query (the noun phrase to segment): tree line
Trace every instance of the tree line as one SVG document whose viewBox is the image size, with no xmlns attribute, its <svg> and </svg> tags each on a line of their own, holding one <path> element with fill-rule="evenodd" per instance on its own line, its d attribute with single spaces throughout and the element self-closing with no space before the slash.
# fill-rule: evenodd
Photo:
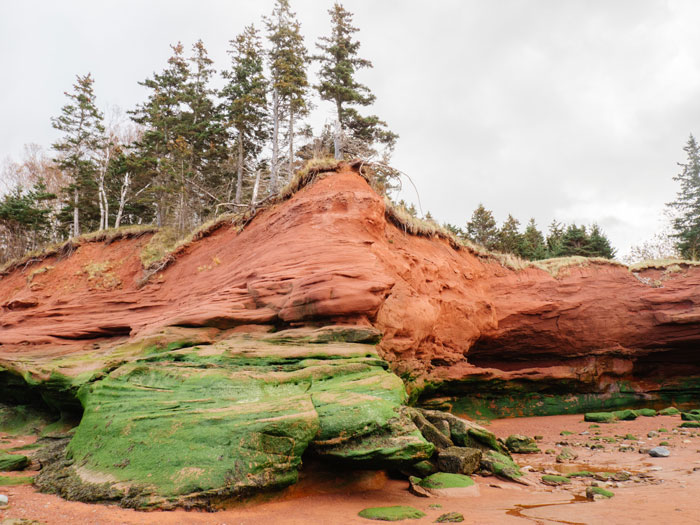
<svg viewBox="0 0 700 525">
<path fill-rule="evenodd" d="M 538 228 L 532 217 L 521 232 L 521 223 L 510 214 L 499 228 L 492 212 L 479 203 L 464 228 L 448 223 L 442 225 L 449 231 L 462 240 L 467 240 L 493 251 L 516 255 L 527 260 L 540 260 L 557 257 L 576 256 L 614 258 L 616 253 L 607 236 L 597 224 L 585 225 L 567 224 L 552 220 L 546 237 Z M 414 205 L 400 201 L 399 205 L 415 218 L 418 214 Z M 433 219 L 429 211 L 425 217 L 428 221 Z"/>
<path fill-rule="evenodd" d="M 247 207 L 278 191 L 304 161 L 316 157 L 381 159 L 387 162 L 398 137 L 378 116 L 360 112 L 376 100 L 370 89 L 356 80 L 358 70 L 373 67 L 370 61 L 360 56 L 352 14 L 337 2 L 330 10 L 329 33 L 318 40 L 315 54 L 307 49 L 300 24 L 288 0 L 276 0 L 270 14 L 262 19 L 262 29 L 249 25 L 229 42 L 229 65 L 217 72 L 201 39 L 188 52 L 180 42 L 171 46 L 172 53 L 163 70 L 140 82 L 148 96 L 128 112 L 128 117 L 110 121 L 98 107 L 92 74 L 78 75 L 63 107 L 50 123 L 61 135 L 48 154 L 30 145 L 23 162 L 7 164 L 2 172 L 5 191 L 0 204 L 0 262 L 81 233 L 126 225 L 152 224 L 185 232 L 218 214 Z M 305 120 L 316 101 L 332 103 L 336 120 L 315 134 Z M 317 78 L 310 78 L 310 64 L 319 64 Z"/>
</svg>

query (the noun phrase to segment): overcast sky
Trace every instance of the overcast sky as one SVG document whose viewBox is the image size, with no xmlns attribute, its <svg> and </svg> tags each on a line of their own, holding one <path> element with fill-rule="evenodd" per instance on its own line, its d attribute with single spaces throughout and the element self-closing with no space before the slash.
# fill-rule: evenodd
<svg viewBox="0 0 700 525">
<path fill-rule="evenodd" d="M 502 222 L 510 212 L 524 224 L 532 216 L 544 231 L 551 220 L 601 224 L 621 254 L 660 229 L 663 207 L 677 192 L 673 179 L 689 133 L 700 133 L 700 2 L 651 0 L 344 0 L 343 5 L 354 14 L 363 57 L 373 60 L 374 68 L 359 75 L 378 97 L 371 111 L 383 118 L 400 137 L 394 156 L 396 166 L 410 175 L 418 188 L 423 209 L 439 220 L 463 225 L 480 201 Z M 138 82 L 163 69 L 170 53 L 169 44 L 181 41 L 188 48 L 201 37 L 219 71 L 228 67 L 227 42 L 272 9 L 272 0 L 110 1 L 0 0 L 0 159 L 20 158 L 25 142 L 49 146 L 56 137 L 49 118 L 58 114 L 76 74 L 93 73 L 99 105 L 131 109 L 146 96 Z M 328 29 L 329 0 L 291 0 L 310 48 Z M 317 124 L 332 117 L 331 103 L 321 103 L 312 121 Z M 415 201 L 415 193 L 406 189 L 403 196 Z"/>
</svg>

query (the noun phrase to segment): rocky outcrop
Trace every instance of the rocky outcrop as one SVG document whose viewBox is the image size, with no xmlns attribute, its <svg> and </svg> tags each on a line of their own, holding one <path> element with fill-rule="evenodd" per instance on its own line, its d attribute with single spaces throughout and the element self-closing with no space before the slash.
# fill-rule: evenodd
<svg viewBox="0 0 700 525">
<path fill-rule="evenodd" d="M 127 502 L 198 502 L 293 483 L 304 451 L 331 461 L 400 466 L 428 458 L 434 447 L 419 433 L 413 417 L 399 406 L 405 401 L 404 382 L 412 399 L 429 408 L 447 408 L 456 413 L 525 414 L 591 410 L 661 400 L 679 402 L 700 392 L 700 361 L 695 353 L 700 336 L 700 268 L 682 265 L 633 273 L 619 264 L 583 260 L 555 261 L 546 268 L 529 267 L 516 270 L 436 236 L 410 234 L 355 168 L 345 165 L 336 172 L 322 174 L 287 200 L 262 211 L 244 226 L 221 222 L 210 234 L 187 245 L 145 283 L 139 254 L 150 243 L 150 234 L 104 242 L 81 242 L 42 260 L 32 260 L 0 278 L 0 392 L 9 397 L 21 385 L 65 412 L 85 410 L 58 476 L 68 476 L 76 492 Z M 439 446 L 479 447 L 478 431 L 426 412 L 421 415 Z M 492 437 L 491 449 L 504 450 Z M 197 445 L 206 429 L 206 446 Z"/>
</svg>

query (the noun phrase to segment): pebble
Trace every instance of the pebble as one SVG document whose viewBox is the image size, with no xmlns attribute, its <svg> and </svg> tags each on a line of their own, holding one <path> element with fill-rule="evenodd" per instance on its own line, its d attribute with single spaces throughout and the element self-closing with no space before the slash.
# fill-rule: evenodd
<svg viewBox="0 0 700 525">
<path fill-rule="evenodd" d="M 658 437 L 659 433 L 657 431 L 653 431 L 653 430 L 648 432 L 647 437 L 651 438 Z"/>
<path fill-rule="evenodd" d="M 659 466 L 655 467 L 652 467 L 647 470 L 651 471 L 661 471 L 663 470 L 662 467 L 658 467 Z"/>
<path fill-rule="evenodd" d="M 8 496 L 1 494 L 0 495 L 0 505 L 4 505 L 8 504 L 9 498 L 8 500 Z"/>
<path fill-rule="evenodd" d="M 649 455 L 653 457 L 669 457 L 670 453 L 668 449 L 664 447 L 654 447 L 649 451 Z"/>
</svg>

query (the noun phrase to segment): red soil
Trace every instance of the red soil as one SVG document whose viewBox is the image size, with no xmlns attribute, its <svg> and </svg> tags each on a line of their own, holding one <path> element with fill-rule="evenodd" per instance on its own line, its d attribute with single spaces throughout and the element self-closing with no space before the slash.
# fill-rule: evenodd
<svg viewBox="0 0 700 525">
<path fill-rule="evenodd" d="M 212 513 L 179 511 L 157 511 L 144 513 L 115 507 L 66 501 L 54 496 L 37 493 L 29 486 L 0 487 L 0 492 L 10 497 L 10 507 L 0 513 L 0 519 L 31 518 L 49 525 L 174 524 L 282 524 L 297 525 L 320 524 L 367 524 L 371 522 L 356 516 L 360 510 L 371 506 L 410 505 L 426 512 L 426 517 L 409 523 L 432 523 L 441 514 L 454 511 L 463 513 L 466 523 L 491 524 L 613 524 L 626 525 L 667 523 L 677 525 L 700 523 L 700 506 L 696 498 L 700 491 L 700 435 L 662 434 L 660 438 L 646 439 L 646 432 L 664 427 L 671 430 L 680 422 L 678 417 L 639 418 L 635 421 L 619 422 L 593 430 L 577 415 L 495 420 L 488 427 L 502 437 L 515 433 L 543 436 L 540 448 L 557 448 L 555 444 L 564 439 L 572 443 L 586 440 L 579 432 L 600 430 L 603 436 L 634 434 L 646 442 L 641 446 L 651 446 L 663 439 L 670 441 L 671 456 L 667 458 L 652 458 L 646 454 L 617 451 L 617 446 L 608 445 L 604 451 L 594 451 L 581 447 L 572 447 L 579 455 L 575 469 L 615 471 L 627 470 L 633 473 L 644 473 L 652 477 L 641 482 L 627 481 L 608 488 L 616 494 L 612 499 L 589 502 L 581 498 L 589 481 L 577 482 L 568 488 L 549 487 L 539 483 L 540 473 L 528 474 L 535 482 L 534 487 L 524 487 L 489 477 L 474 476 L 480 488 L 480 496 L 456 498 L 420 498 L 408 493 L 406 481 L 390 480 L 383 482 L 382 474 L 364 478 L 365 485 L 334 492 L 333 482 L 317 488 L 315 493 L 298 489 L 280 500 Z M 542 454 L 516 456 L 518 463 L 552 471 L 557 468 L 553 456 Z M 572 431 L 575 435 L 564 437 L 559 435 L 562 430 Z"/>
</svg>

